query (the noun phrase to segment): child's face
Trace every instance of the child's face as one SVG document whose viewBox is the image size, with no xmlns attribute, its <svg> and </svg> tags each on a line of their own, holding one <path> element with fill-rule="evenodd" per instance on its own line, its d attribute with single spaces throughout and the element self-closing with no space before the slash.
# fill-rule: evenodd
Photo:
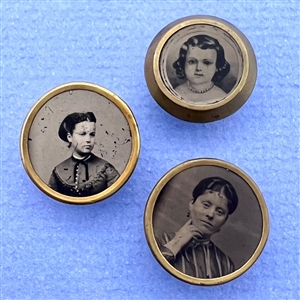
<svg viewBox="0 0 300 300">
<path fill-rule="evenodd" d="M 68 140 L 71 144 L 74 151 L 77 156 L 83 157 L 90 153 L 93 150 L 95 142 L 95 138 L 96 126 L 94 122 L 84 121 L 76 124 L 72 134 L 68 134 L 67 139 L 68 137 Z"/>
<path fill-rule="evenodd" d="M 196 46 L 195 47 L 189 46 L 186 57 L 185 66 L 185 73 L 188 80 L 192 85 L 200 85 L 210 83 L 216 71 L 216 66 L 217 54 L 216 50 L 212 49 L 202 49 Z"/>
</svg>

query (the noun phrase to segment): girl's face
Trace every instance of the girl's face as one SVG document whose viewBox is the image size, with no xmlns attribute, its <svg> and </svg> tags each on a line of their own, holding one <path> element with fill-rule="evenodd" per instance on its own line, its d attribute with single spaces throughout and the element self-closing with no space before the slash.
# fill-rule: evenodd
<svg viewBox="0 0 300 300">
<path fill-rule="evenodd" d="M 83 157 L 90 153 L 93 149 L 94 148 L 95 138 L 96 126 L 94 122 L 85 121 L 76 124 L 72 134 L 72 136 L 69 132 L 67 136 L 69 142 L 70 142 L 72 147 L 74 150 L 74 154 L 77 154 L 77 156 Z"/>
<path fill-rule="evenodd" d="M 190 216 L 192 220 L 192 224 L 204 235 L 202 236 L 208 237 L 219 231 L 226 221 L 228 216 L 228 211 L 227 200 L 224 196 L 220 196 L 219 192 L 214 192 L 208 191 L 208 192 L 199 196 L 194 203 L 191 202 L 189 207 L 190 209 Z"/>
<path fill-rule="evenodd" d="M 189 46 L 186 57 L 185 66 L 185 73 L 188 80 L 192 85 L 200 85 L 210 83 L 216 71 L 216 66 L 217 54 L 216 50 L 212 49 L 202 49 L 196 46 L 195 47 Z"/>
</svg>

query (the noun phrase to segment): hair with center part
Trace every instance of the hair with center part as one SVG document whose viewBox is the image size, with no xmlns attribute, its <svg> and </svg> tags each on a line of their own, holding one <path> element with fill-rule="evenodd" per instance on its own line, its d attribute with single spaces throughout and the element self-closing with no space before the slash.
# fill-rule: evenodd
<svg viewBox="0 0 300 300">
<path fill-rule="evenodd" d="M 179 79 L 183 79 L 186 77 L 185 70 L 185 65 L 187 52 L 190 47 L 198 47 L 204 50 L 208 49 L 212 49 L 216 50 L 217 54 L 216 67 L 216 71 L 212 79 L 213 83 L 219 82 L 229 73 L 230 69 L 230 64 L 226 61 L 223 47 L 220 44 L 217 39 L 214 38 L 207 35 L 197 35 L 190 38 L 184 43 L 180 49 L 179 53 L 179 57 L 173 64 L 174 69 L 176 70 L 176 74 Z"/>
<path fill-rule="evenodd" d="M 198 197 L 208 192 L 218 192 L 219 194 L 227 199 L 228 213 L 228 214 L 232 214 L 235 210 L 238 204 L 238 197 L 234 188 L 231 183 L 219 177 L 210 177 L 204 179 L 200 181 L 196 187 L 194 189 L 192 194 L 193 196 L 193 204 L 197 199 Z"/>
</svg>

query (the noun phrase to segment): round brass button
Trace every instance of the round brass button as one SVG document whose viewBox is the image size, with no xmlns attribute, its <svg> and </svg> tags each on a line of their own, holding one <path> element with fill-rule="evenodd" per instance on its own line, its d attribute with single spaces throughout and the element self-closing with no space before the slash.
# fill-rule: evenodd
<svg viewBox="0 0 300 300">
<path fill-rule="evenodd" d="M 82 82 L 72 82 L 57 87 L 42 96 L 32 108 L 26 118 L 21 132 L 20 145 L 21 156 L 24 167 L 30 177 L 37 187 L 49 196 L 61 202 L 76 204 L 87 204 L 103 200 L 116 192 L 124 185 L 131 175 L 137 163 L 140 147 L 140 139 L 137 124 L 132 112 L 126 103 L 114 93 L 98 85 Z"/>
<path fill-rule="evenodd" d="M 266 243 L 269 231 L 269 221 L 267 207 L 262 194 L 256 184 L 247 174 L 237 167 L 227 162 L 215 159 L 194 159 L 176 166 L 163 176 L 156 185 L 150 195 L 146 206 L 144 218 L 144 227 L 147 240 L 151 250 L 158 262 L 173 276 L 188 283 L 199 285 L 215 285 L 225 283 L 232 280 L 241 275 L 251 267 L 261 254 Z"/>
<path fill-rule="evenodd" d="M 255 55 L 252 47 L 245 35 L 233 25 L 222 19 L 210 16 L 199 15 L 186 17 L 175 21 L 161 30 L 154 39 L 149 47 L 145 61 L 145 77 L 150 93 L 158 104 L 167 112 L 180 119 L 192 122 L 212 122 L 227 117 L 239 109 L 248 99 L 255 85 L 257 74 L 257 67 Z"/>
</svg>

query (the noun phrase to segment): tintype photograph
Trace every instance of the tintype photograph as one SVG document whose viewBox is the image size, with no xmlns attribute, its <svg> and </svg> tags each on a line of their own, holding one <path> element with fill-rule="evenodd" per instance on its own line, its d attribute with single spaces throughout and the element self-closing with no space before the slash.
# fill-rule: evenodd
<svg viewBox="0 0 300 300">
<path fill-rule="evenodd" d="M 216 103 L 220 101 L 230 94 L 241 78 L 243 67 L 243 62 L 240 48 L 237 43 L 228 33 L 221 29 L 210 25 L 193 25 L 181 29 L 172 36 L 166 43 L 162 51 L 160 61 L 160 68 L 163 80 L 165 84 L 174 95 L 184 102 L 195 105 L 206 105 Z"/>
<path fill-rule="evenodd" d="M 245 265 L 255 252 L 262 237 L 263 227 L 263 218 L 259 201 L 251 188 L 244 179 L 227 169 L 216 166 L 196 166 L 185 170 L 177 174 L 166 184 L 158 195 L 153 214 L 153 228 L 155 239 L 161 253 L 168 263 L 180 272 L 196 278 L 209 279 L 218 278 L 230 274 Z"/>
<path fill-rule="evenodd" d="M 128 163 L 131 155 L 132 145 L 132 138 L 129 124 L 125 116 L 115 103 L 97 92 L 81 89 L 75 89 L 60 93 L 52 98 L 38 111 L 33 120 L 29 133 L 28 148 L 30 160 L 36 173 L 48 187 L 61 194 L 73 197 L 86 197 L 99 194 L 117 182 Z"/>
</svg>

